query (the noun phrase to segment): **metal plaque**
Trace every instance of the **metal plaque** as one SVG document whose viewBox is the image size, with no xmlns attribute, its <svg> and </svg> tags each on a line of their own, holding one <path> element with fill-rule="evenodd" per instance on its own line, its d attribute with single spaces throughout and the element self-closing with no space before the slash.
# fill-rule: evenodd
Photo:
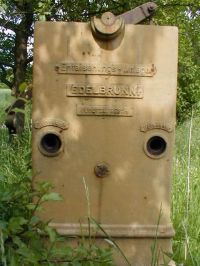
<svg viewBox="0 0 200 266">
<path fill-rule="evenodd" d="M 108 64 L 83 63 L 73 62 L 69 62 L 71 63 L 62 63 L 55 65 L 55 69 L 58 74 L 80 74 L 101 75 L 107 75 L 128 76 L 144 76 L 149 77 L 154 76 L 156 72 L 156 68 L 154 64 L 145 65 L 135 64 L 116 64 L 112 63 Z"/>
<path fill-rule="evenodd" d="M 135 85 L 117 84 L 69 84 L 67 86 L 67 96 L 82 97 L 98 97 L 119 98 L 139 98 L 139 99 L 144 97 L 144 89 L 142 85 L 138 84 Z"/>
</svg>

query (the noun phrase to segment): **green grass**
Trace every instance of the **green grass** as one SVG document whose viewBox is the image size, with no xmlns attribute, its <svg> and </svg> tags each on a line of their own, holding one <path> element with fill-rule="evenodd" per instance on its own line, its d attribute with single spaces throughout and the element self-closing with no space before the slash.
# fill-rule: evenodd
<svg viewBox="0 0 200 266">
<path fill-rule="evenodd" d="M 7 129 L 4 124 L 5 119 L 6 117 L 5 108 L 8 107 L 13 100 L 9 93 L 6 90 L 6 96 L 4 93 L 4 102 L 2 99 L 0 102 L 0 182 L 9 183 L 13 183 L 17 182 L 21 179 L 23 179 L 26 177 L 31 176 L 31 135 L 30 122 L 26 120 L 26 130 L 20 138 L 15 137 L 10 140 Z M 26 110 L 27 114 L 27 118 L 30 117 L 30 107 L 27 107 Z"/>
<path fill-rule="evenodd" d="M 10 103 L 13 99 L 13 97 L 11 95 L 11 90 L 9 89 L 0 89 L 0 104 L 1 108 L 6 107 L 7 107 L 7 103 Z"/>
<path fill-rule="evenodd" d="M 182 264 L 185 266 L 200 266 L 200 217 L 199 213 L 200 205 L 200 139 L 200 116 L 195 111 L 191 120 L 186 121 L 182 124 L 177 126 L 176 133 L 176 145 L 174 161 L 174 170 L 172 192 L 172 219 L 176 231 L 176 235 L 173 241 L 174 260 L 177 262 L 177 265 Z M 10 99 L 9 97 L 0 102 L 0 183 L 14 183 L 27 177 L 31 177 L 31 153 L 30 149 L 31 145 L 31 139 L 30 128 L 27 120 L 26 129 L 22 137 L 14 139 L 10 142 L 6 129 L 2 127 L 5 117 L 4 110 Z M 29 108 L 27 111 L 30 112 Z"/>
<path fill-rule="evenodd" d="M 176 149 L 174 161 L 173 192 L 172 190 L 172 218 L 176 233 L 173 243 L 175 256 L 175 260 L 178 263 L 184 263 L 184 266 L 200 266 L 200 217 L 199 213 L 200 205 L 200 117 L 194 112 L 193 117 L 189 120 L 178 126 L 176 132 Z"/>
<path fill-rule="evenodd" d="M 5 118 L 5 110 L 10 104 L 13 100 L 13 96 L 12 98 L 11 93 L 9 89 L 0 89 L 0 126 L 2 127 L 3 122 Z"/>
</svg>

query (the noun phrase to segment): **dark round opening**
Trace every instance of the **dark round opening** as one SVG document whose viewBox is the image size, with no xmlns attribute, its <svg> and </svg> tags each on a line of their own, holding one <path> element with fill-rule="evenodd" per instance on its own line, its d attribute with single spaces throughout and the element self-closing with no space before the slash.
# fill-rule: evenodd
<svg viewBox="0 0 200 266">
<path fill-rule="evenodd" d="M 150 138 L 147 143 L 147 151 L 152 155 L 158 155 L 156 156 L 160 155 L 165 152 L 166 148 L 167 145 L 165 140 L 162 137 L 158 136 L 154 136 Z"/>
<path fill-rule="evenodd" d="M 62 144 L 60 139 L 59 136 L 53 133 L 49 133 L 45 135 L 44 135 L 41 140 L 41 146 L 45 152 L 52 154 L 57 153 L 60 149 Z"/>
</svg>

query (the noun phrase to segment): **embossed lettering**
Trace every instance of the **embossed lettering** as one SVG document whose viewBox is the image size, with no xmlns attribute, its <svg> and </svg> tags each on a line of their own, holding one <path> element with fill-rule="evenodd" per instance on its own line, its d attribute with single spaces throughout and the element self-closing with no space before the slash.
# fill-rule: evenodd
<svg viewBox="0 0 200 266">
<path fill-rule="evenodd" d="M 96 75 L 94 74 L 101 75 L 112 75 L 133 76 L 138 76 L 151 77 L 155 75 L 156 73 L 156 68 L 154 64 L 143 65 L 135 64 L 112 64 L 114 63 L 109 64 L 79 63 L 74 63 L 68 62 L 66 63 L 61 63 L 56 65 L 55 67 L 55 71 L 59 74 L 87 74 Z"/>
<path fill-rule="evenodd" d="M 81 97 L 102 97 L 131 98 L 136 98 L 140 99 L 144 97 L 144 89 L 142 85 L 140 84 L 133 85 L 115 84 L 104 85 L 98 84 L 67 84 L 66 88 L 67 90 L 67 96 L 74 97 L 72 96 Z"/>
<path fill-rule="evenodd" d="M 51 126 L 58 127 L 64 130 L 64 129 L 68 129 L 69 125 L 67 122 L 59 119 L 47 118 L 48 119 L 34 121 L 33 123 L 33 127 L 36 129 L 39 129 L 44 127 Z"/>
<path fill-rule="evenodd" d="M 119 107 L 101 106 L 93 106 L 81 105 L 77 105 L 77 115 L 84 116 L 121 116 L 129 117 L 133 116 L 132 111 L 131 109 L 128 109 L 124 107 Z"/>
<path fill-rule="evenodd" d="M 173 131 L 173 126 L 170 124 L 164 122 L 160 122 L 156 121 L 157 122 L 151 122 L 153 123 L 149 122 L 147 123 L 142 125 L 140 128 L 141 133 L 142 132 L 146 132 L 149 131 L 153 129 L 159 129 L 164 130 L 170 133 L 171 132 Z"/>
</svg>

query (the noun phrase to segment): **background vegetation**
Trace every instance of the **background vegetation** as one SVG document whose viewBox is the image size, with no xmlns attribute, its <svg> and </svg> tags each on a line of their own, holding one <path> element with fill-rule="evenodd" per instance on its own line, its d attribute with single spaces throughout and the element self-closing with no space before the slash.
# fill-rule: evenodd
<svg viewBox="0 0 200 266">
<path fill-rule="evenodd" d="M 200 189 L 199 185 L 200 175 L 200 166 L 199 162 L 200 154 L 200 141 L 199 134 L 200 120 L 198 108 L 194 107 L 191 113 L 191 117 L 182 124 L 178 125 L 176 132 L 176 141 L 174 163 L 173 188 L 172 195 L 172 218 L 176 233 L 173 243 L 173 247 L 175 259 L 176 262 L 184 265 L 199 266 L 200 264 L 200 218 L 198 209 L 200 205 Z"/>
</svg>

